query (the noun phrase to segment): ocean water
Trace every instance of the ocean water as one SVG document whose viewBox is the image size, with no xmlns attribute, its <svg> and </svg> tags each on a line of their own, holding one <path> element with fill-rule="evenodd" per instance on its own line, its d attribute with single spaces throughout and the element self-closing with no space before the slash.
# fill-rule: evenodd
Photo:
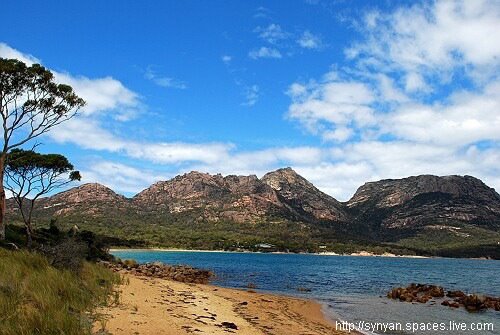
<svg viewBox="0 0 500 335">
<path fill-rule="evenodd" d="M 425 304 L 413 304 L 390 300 L 385 297 L 390 289 L 397 286 L 406 286 L 413 282 L 440 285 L 449 290 L 461 290 L 465 292 L 500 296 L 500 261 L 438 258 L 428 259 L 313 255 L 301 254 L 232 253 L 218 252 L 192 252 L 120 250 L 112 253 L 122 259 L 134 259 L 141 263 L 159 261 L 170 264 L 184 264 L 212 270 L 217 275 L 214 284 L 234 288 L 246 288 L 249 283 L 255 284 L 258 290 L 315 299 L 323 304 L 325 314 L 333 319 L 349 322 L 354 326 L 361 327 L 364 333 L 409 334 L 500 334 L 500 313 L 492 310 L 474 313 L 470 313 L 462 309 L 453 309 L 443 306 L 438 301 L 435 305 Z M 310 289 L 310 292 L 300 292 L 298 288 Z M 468 328 L 462 331 L 457 330 L 457 325 Z"/>
</svg>

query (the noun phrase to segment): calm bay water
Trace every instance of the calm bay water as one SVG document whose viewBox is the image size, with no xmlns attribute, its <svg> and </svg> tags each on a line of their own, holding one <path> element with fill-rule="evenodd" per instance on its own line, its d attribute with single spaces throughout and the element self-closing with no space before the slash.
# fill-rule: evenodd
<svg viewBox="0 0 500 335">
<path fill-rule="evenodd" d="M 451 322 L 464 322 L 469 326 L 473 323 L 493 323 L 494 329 L 490 331 L 422 331 L 410 332 L 406 331 L 386 332 L 396 334 L 500 334 L 500 312 L 490 311 L 475 313 L 469 313 L 462 309 L 456 310 L 439 305 L 402 303 L 385 298 L 386 293 L 394 286 L 406 286 L 413 282 L 441 285 L 446 289 L 500 296 L 500 261 L 457 259 L 431 259 L 333 256 L 289 254 L 154 251 L 120 250 L 112 253 L 122 259 L 134 259 L 141 263 L 159 261 L 170 264 L 185 264 L 214 271 L 217 276 L 213 283 L 217 285 L 234 288 L 246 288 L 248 283 L 253 283 L 262 291 L 305 297 L 317 300 L 325 306 L 325 313 L 330 317 L 356 323 L 360 321 L 371 322 L 400 322 L 404 327 L 407 323 L 442 322 L 448 327 Z M 298 292 L 298 287 L 310 289 L 312 292 Z"/>
</svg>

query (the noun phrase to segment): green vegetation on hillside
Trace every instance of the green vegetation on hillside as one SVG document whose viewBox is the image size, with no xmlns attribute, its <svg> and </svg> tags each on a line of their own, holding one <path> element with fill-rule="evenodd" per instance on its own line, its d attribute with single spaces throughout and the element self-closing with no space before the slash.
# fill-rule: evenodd
<svg viewBox="0 0 500 335">
<path fill-rule="evenodd" d="M 496 259 L 500 259 L 500 233 L 472 225 L 458 224 L 452 226 L 428 226 L 422 229 L 414 236 L 402 239 L 397 241 L 397 245 L 404 247 L 410 247 L 426 251 L 429 255 L 449 257 L 483 257 L 487 256 Z"/>
<path fill-rule="evenodd" d="M 500 239 L 499 233 L 468 225 L 458 231 L 423 229 L 406 233 L 402 232 L 400 238 L 387 242 L 376 242 L 367 238 L 363 238 L 362 227 L 352 225 L 342 230 L 335 229 L 328 225 L 314 225 L 280 220 L 251 224 L 222 221 L 217 223 L 209 222 L 180 221 L 170 217 L 162 219 L 144 216 L 142 220 L 133 216 L 122 216 L 107 220 L 103 218 L 85 219 L 77 215 L 58 218 L 58 225 L 63 229 L 68 229 L 76 224 L 82 229 L 89 230 L 103 237 L 109 246 L 124 247 L 154 247 L 216 250 L 259 250 L 255 246 L 260 243 L 268 243 L 276 246 L 274 250 L 296 252 L 317 252 L 328 251 L 344 254 L 362 251 L 378 254 L 389 253 L 409 255 L 463 257 L 485 257 L 500 258 L 499 248 L 496 244 Z M 49 224 L 42 219 L 38 219 L 38 227 L 43 227 Z M 471 254 L 471 250 L 477 250 Z"/>
<path fill-rule="evenodd" d="M 92 323 L 97 317 L 93 311 L 97 306 L 110 303 L 117 298 L 112 286 L 120 282 L 120 277 L 99 264 L 84 262 L 80 270 L 76 273 L 69 270 L 56 268 L 50 265 L 48 260 L 42 255 L 25 251 L 8 251 L 0 248 L 0 335 L 57 334 L 73 335 L 91 334 Z"/>
<path fill-rule="evenodd" d="M 98 213 L 86 214 L 75 212 L 57 217 L 57 225 L 65 231 L 76 225 L 83 230 L 89 230 L 101 236 L 108 246 L 121 247 L 156 247 L 190 249 L 221 250 L 260 250 L 255 246 L 261 243 L 271 244 L 275 246 L 272 250 L 295 252 L 321 252 L 326 251 L 344 254 L 365 251 L 376 254 L 391 253 L 399 255 L 410 255 L 456 257 L 487 257 L 500 259 L 500 233 L 477 225 L 448 222 L 444 225 L 438 222 L 433 225 L 377 231 L 370 225 L 355 223 L 341 225 L 319 222 L 314 224 L 287 220 L 283 218 L 269 218 L 265 221 L 238 223 L 229 221 L 209 222 L 199 220 L 200 212 L 194 211 L 182 213 L 135 213 L 131 211 L 123 212 L 112 207 L 98 209 Z M 56 216 L 52 208 L 48 210 L 41 210 L 36 217 L 36 227 L 41 228 L 49 227 L 50 217 Z M 11 222 L 20 221 L 16 216 L 10 216 Z"/>
</svg>

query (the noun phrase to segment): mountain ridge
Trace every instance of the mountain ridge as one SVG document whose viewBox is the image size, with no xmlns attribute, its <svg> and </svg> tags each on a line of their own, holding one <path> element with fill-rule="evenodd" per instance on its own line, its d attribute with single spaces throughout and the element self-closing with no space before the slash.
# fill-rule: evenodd
<svg viewBox="0 0 500 335">
<path fill-rule="evenodd" d="M 321 245 L 356 244 L 393 245 L 438 250 L 464 245 L 473 249 L 478 245 L 494 245 L 500 241 L 500 194 L 473 176 L 444 176 L 424 175 L 368 182 L 358 188 L 354 195 L 347 202 L 341 202 L 321 191 L 290 167 L 269 172 L 260 178 L 254 175 L 246 176 L 211 174 L 194 171 L 155 183 L 128 199 L 103 185 L 95 183 L 84 184 L 38 201 L 36 219 L 44 223 L 54 217 L 64 224 L 76 224 L 104 233 L 153 241 L 159 245 L 180 243 L 200 247 L 214 248 L 218 245 L 230 246 L 251 245 L 260 241 L 272 242 L 288 250 L 290 240 L 297 250 Z M 15 218 L 16 212 L 11 203 L 9 214 Z"/>
</svg>

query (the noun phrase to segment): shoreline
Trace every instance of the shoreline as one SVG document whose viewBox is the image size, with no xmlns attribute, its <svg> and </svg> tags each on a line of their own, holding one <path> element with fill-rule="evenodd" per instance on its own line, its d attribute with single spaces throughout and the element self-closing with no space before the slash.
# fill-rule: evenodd
<svg viewBox="0 0 500 335">
<path fill-rule="evenodd" d="M 233 289 L 206 284 L 188 284 L 165 279 L 146 277 L 122 273 L 125 279 L 123 284 L 119 286 L 120 293 L 120 304 L 99 309 L 98 313 L 104 317 L 94 324 L 94 330 L 99 331 L 105 329 L 116 335 L 134 334 L 149 335 L 163 334 L 168 335 L 180 335 L 198 333 L 208 334 L 235 333 L 243 335 L 285 334 L 304 333 L 317 335 L 328 334 L 343 335 L 348 333 L 335 329 L 335 322 L 325 314 L 323 305 L 316 301 L 269 293 L 262 293 L 251 290 Z"/>
<path fill-rule="evenodd" d="M 255 254 L 285 254 L 307 255 L 330 256 L 339 256 L 346 257 L 344 256 L 361 257 L 373 257 L 396 258 L 414 258 L 418 259 L 439 258 L 443 258 L 445 257 L 429 256 L 407 255 L 399 255 L 387 253 L 381 254 L 375 254 L 361 251 L 356 253 L 348 254 L 341 254 L 333 252 L 306 253 L 304 252 L 299 253 L 283 252 L 273 252 L 251 251 L 237 251 L 215 250 L 189 249 L 160 248 L 155 247 L 151 248 L 110 248 L 109 251 L 111 253 L 117 251 L 123 251 L 140 252 L 147 251 L 170 252 L 188 252 L 211 253 L 225 253 L 248 254 L 246 253 Z M 477 258 L 466 258 L 469 259 L 479 259 Z"/>
</svg>

